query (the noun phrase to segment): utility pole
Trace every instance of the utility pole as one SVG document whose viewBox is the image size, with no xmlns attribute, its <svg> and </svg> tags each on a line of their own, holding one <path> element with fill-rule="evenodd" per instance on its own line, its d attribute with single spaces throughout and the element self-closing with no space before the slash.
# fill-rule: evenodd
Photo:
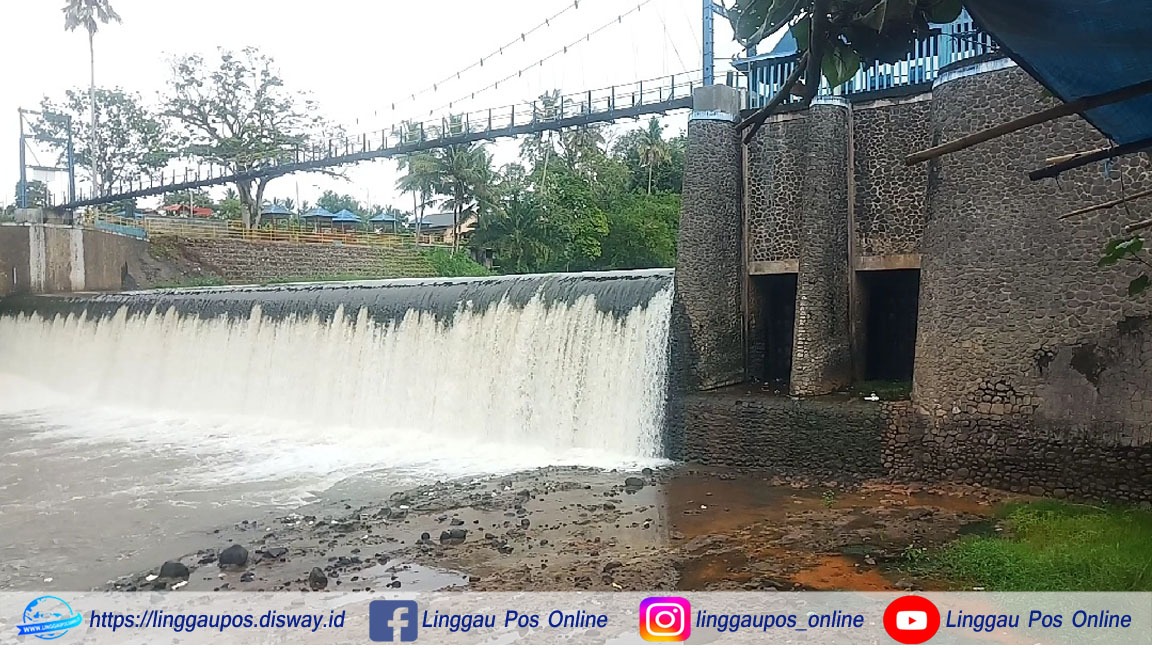
<svg viewBox="0 0 1152 648">
<path fill-rule="evenodd" d="M 717 8 L 714 0 L 703 0 L 703 82 L 706 87 L 715 84 L 715 71 L 714 66 L 715 52 L 714 41 L 715 35 L 714 22 Z"/>
<path fill-rule="evenodd" d="M 27 208 L 27 174 L 26 151 L 27 141 L 25 131 L 24 109 L 18 110 L 20 124 L 19 153 L 20 176 L 17 205 L 20 208 Z"/>
</svg>

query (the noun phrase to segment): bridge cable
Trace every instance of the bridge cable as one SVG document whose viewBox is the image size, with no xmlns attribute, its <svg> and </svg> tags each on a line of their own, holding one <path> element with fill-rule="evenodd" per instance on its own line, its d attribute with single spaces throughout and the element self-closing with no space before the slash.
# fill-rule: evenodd
<svg viewBox="0 0 1152 648">
<path fill-rule="evenodd" d="M 571 4 L 566 5 L 565 8 L 547 18 L 542 22 L 534 27 L 521 33 L 515 38 L 482 57 L 476 62 L 451 74 L 439 81 L 421 90 L 409 94 L 409 100 L 415 101 L 417 97 L 422 96 L 430 92 L 438 92 L 441 86 L 453 80 L 460 80 L 463 74 L 484 66 L 487 61 L 497 56 L 503 55 L 505 51 L 519 43 L 526 42 L 527 37 L 542 29 L 551 26 L 552 22 L 569 12 L 579 8 L 581 0 L 572 0 Z M 396 111 L 396 103 L 392 102 L 392 110 Z"/>
<path fill-rule="evenodd" d="M 437 108 L 427 111 L 430 116 L 446 109 L 451 110 L 455 104 L 469 99 L 473 99 L 479 94 L 498 88 L 503 83 L 516 78 L 522 77 L 523 73 L 531 70 L 558 56 L 567 54 L 570 49 L 590 40 L 594 36 L 614 25 L 621 23 L 624 18 L 639 11 L 646 5 L 650 4 L 654 0 L 642 0 L 632 9 L 615 17 L 610 21 L 591 31 L 565 46 L 538 60 L 514 72 L 503 78 Z"/>
</svg>

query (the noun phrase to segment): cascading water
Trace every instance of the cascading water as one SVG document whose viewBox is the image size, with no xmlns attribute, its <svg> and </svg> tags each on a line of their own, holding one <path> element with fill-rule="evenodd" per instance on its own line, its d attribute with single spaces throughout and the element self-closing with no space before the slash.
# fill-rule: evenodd
<svg viewBox="0 0 1152 648">
<path fill-rule="evenodd" d="M 7 302 L 0 320 L 0 372 L 67 395 L 71 406 L 113 408 L 128 416 L 209 419 L 226 427 L 251 426 L 239 439 L 195 429 L 194 438 L 179 439 L 180 431 L 157 435 L 164 443 L 209 446 L 281 442 L 294 435 L 306 446 L 321 438 L 345 451 L 317 448 L 335 459 L 346 452 L 349 463 L 379 460 L 387 467 L 412 462 L 463 462 L 482 457 L 494 469 L 555 462 L 600 465 L 655 458 L 660 455 L 672 276 L 670 270 L 499 278 L 298 285 L 136 293 L 66 298 L 39 297 Z M 32 403 L 25 391 L 0 392 L 0 411 L 27 410 Z"/>
<path fill-rule="evenodd" d="M 61 586 L 88 588 L 95 579 L 120 575 L 126 558 L 149 565 L 220 538 L 209 532 L 272 506 L 382 497 L 393 489 L 461 476 L 509 472 L 551 465 L 621 467 L 660 462 L 672 280 L 671 270 L 611 273 L 247 287 L 0 299 L 0 556 L 0 587 L 30 587 L 53 575 Z"/>
</svg>

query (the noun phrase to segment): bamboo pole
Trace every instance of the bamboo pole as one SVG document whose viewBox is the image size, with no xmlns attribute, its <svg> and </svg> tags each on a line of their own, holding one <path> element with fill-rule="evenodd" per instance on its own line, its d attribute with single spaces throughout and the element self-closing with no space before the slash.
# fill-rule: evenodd
<svg viewBox="0 0 1152 648">
<path fill-rule="evenodd" d="M 1143 197 L 1152 196 L 1152 188 L 1141 192 L 1103 203 L 1070 212 L 1059 217 L 1060 220 L 1089 213 L 1100 210 L 1111 208 Z"/>
<path fill-rule="evenodd" d="M 910 166 L 969 148 L 976 145 L 1020 130 L 1099 107 L 1117 103 L 1152 93 L 1152 79 L 1137 84 L 1052 107 L 951 141 L 907 156 L 905 160 L 906 165 Z"/>
</svg>

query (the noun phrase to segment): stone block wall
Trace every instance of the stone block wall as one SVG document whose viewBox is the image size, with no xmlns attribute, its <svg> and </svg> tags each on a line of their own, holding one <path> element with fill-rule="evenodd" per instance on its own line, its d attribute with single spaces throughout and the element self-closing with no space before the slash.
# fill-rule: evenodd
<svg viewBox="0 0 1152 648">
<path fill-rule="evenodd" d="M 675 302 L 672 325 L 672 391 L 680 392 L 715 388 L 745 380 L 743 297 L 745 276 L 742 261 L 742 152 L 735 122 L 739 114 L 739 95 L 736 90 L 721 86 L 697 89 L 693 116 L 689 121 L 675 283 Z"/>
<path fill-rule="evenodd" d="M 927 165 L 905 166 L 904 159 L 907 155 L 932 146 L 932 133 L 928 126 L 931 112 L 931 94 L 893 100 L 883 100 L 861 103 L 853 106 L 854 184 L 856 192 L 854 210 L 855 251 L 859 257 L 918 254 L 925 223 L 925 204 L 927 181 Z"/>
<path fill-rule="evenodd" d="M 684 428 L 676 432 L 685 439 L 681 459 L 691 462 L 771 470 L 783 474 L 808 477 L 876 477 L 882 475 L 881 439 L 885 426 L 885 414 L 878 403 L 867 403 L 859 400 L 793 399 L 740 388 L 728 389 L 688 396 L 683 402 L 684 414 L 679 423 Z"/>
<path fill-rule="evenodd" d="M 747 193 L 745 206 L 748 236 L 748 264 L 797 260 L 800 253 L 800 231 L 803 223 L 809 129 L 807 113 L 790 113 L 772 117 L 747 147 Z"/>
<path fill-rule="evenodd" d="M 1027 171 L 1044 166 L 1047 157 L 1106 146 L 1104 138 L 1077 116 L 1028 129 L 942 158 L 930 168 L 913 400 L 917 411 L 906 432 L 912 452 L 892 451 L 894 473 L 908 477 L 958 479 L 1048 495 L 1072 495 L 1108 499 L 1152 499 L 1152 299 L 1127 297 L 1128 267 L 1100 269 L 1095 265 L 1104 243 L 1141 215 L 1112 209 L 1061 221 L 1060 214 L 1152 186 L 1152 173 L 1142 157 L 1126 158 L 1111 171 L 1098 164 L 1068 173 L 1058 182 L 1030 182 Z M 975 74 L 959 72 L 934 88 L 931 126 L 934 138 L 944 141 L 1040 110 L 1053 102 L 1037 83 L 1016 67 L 994 61 Z"/>
<path fill-rule="evenodd" d="M 809 126 L 808 147 L 804 168 L 803 213 L 799 236 L 800 240 L 794 346 L 790 390 L 793 395 L 806 396 L 826 394 L 849 385 L 852 378 L 852 357 L 849 322 L 849 177 L 850 105 L 831 97 L 824 103 L 813 103 L 806 120 Z"/>
<path fill-rule="evenodd" d="M 350 274 L 383 277 L 423 277 L 436 275 L 434 269 L 416 250 L 408 248 L 386 248 L 241 241 L 221 239 L 180 240 L 181 247 L 222 278 L 230 282 L 245 283 L 258 283 L 287 278 L 305 278 Z"/>
</svg>

